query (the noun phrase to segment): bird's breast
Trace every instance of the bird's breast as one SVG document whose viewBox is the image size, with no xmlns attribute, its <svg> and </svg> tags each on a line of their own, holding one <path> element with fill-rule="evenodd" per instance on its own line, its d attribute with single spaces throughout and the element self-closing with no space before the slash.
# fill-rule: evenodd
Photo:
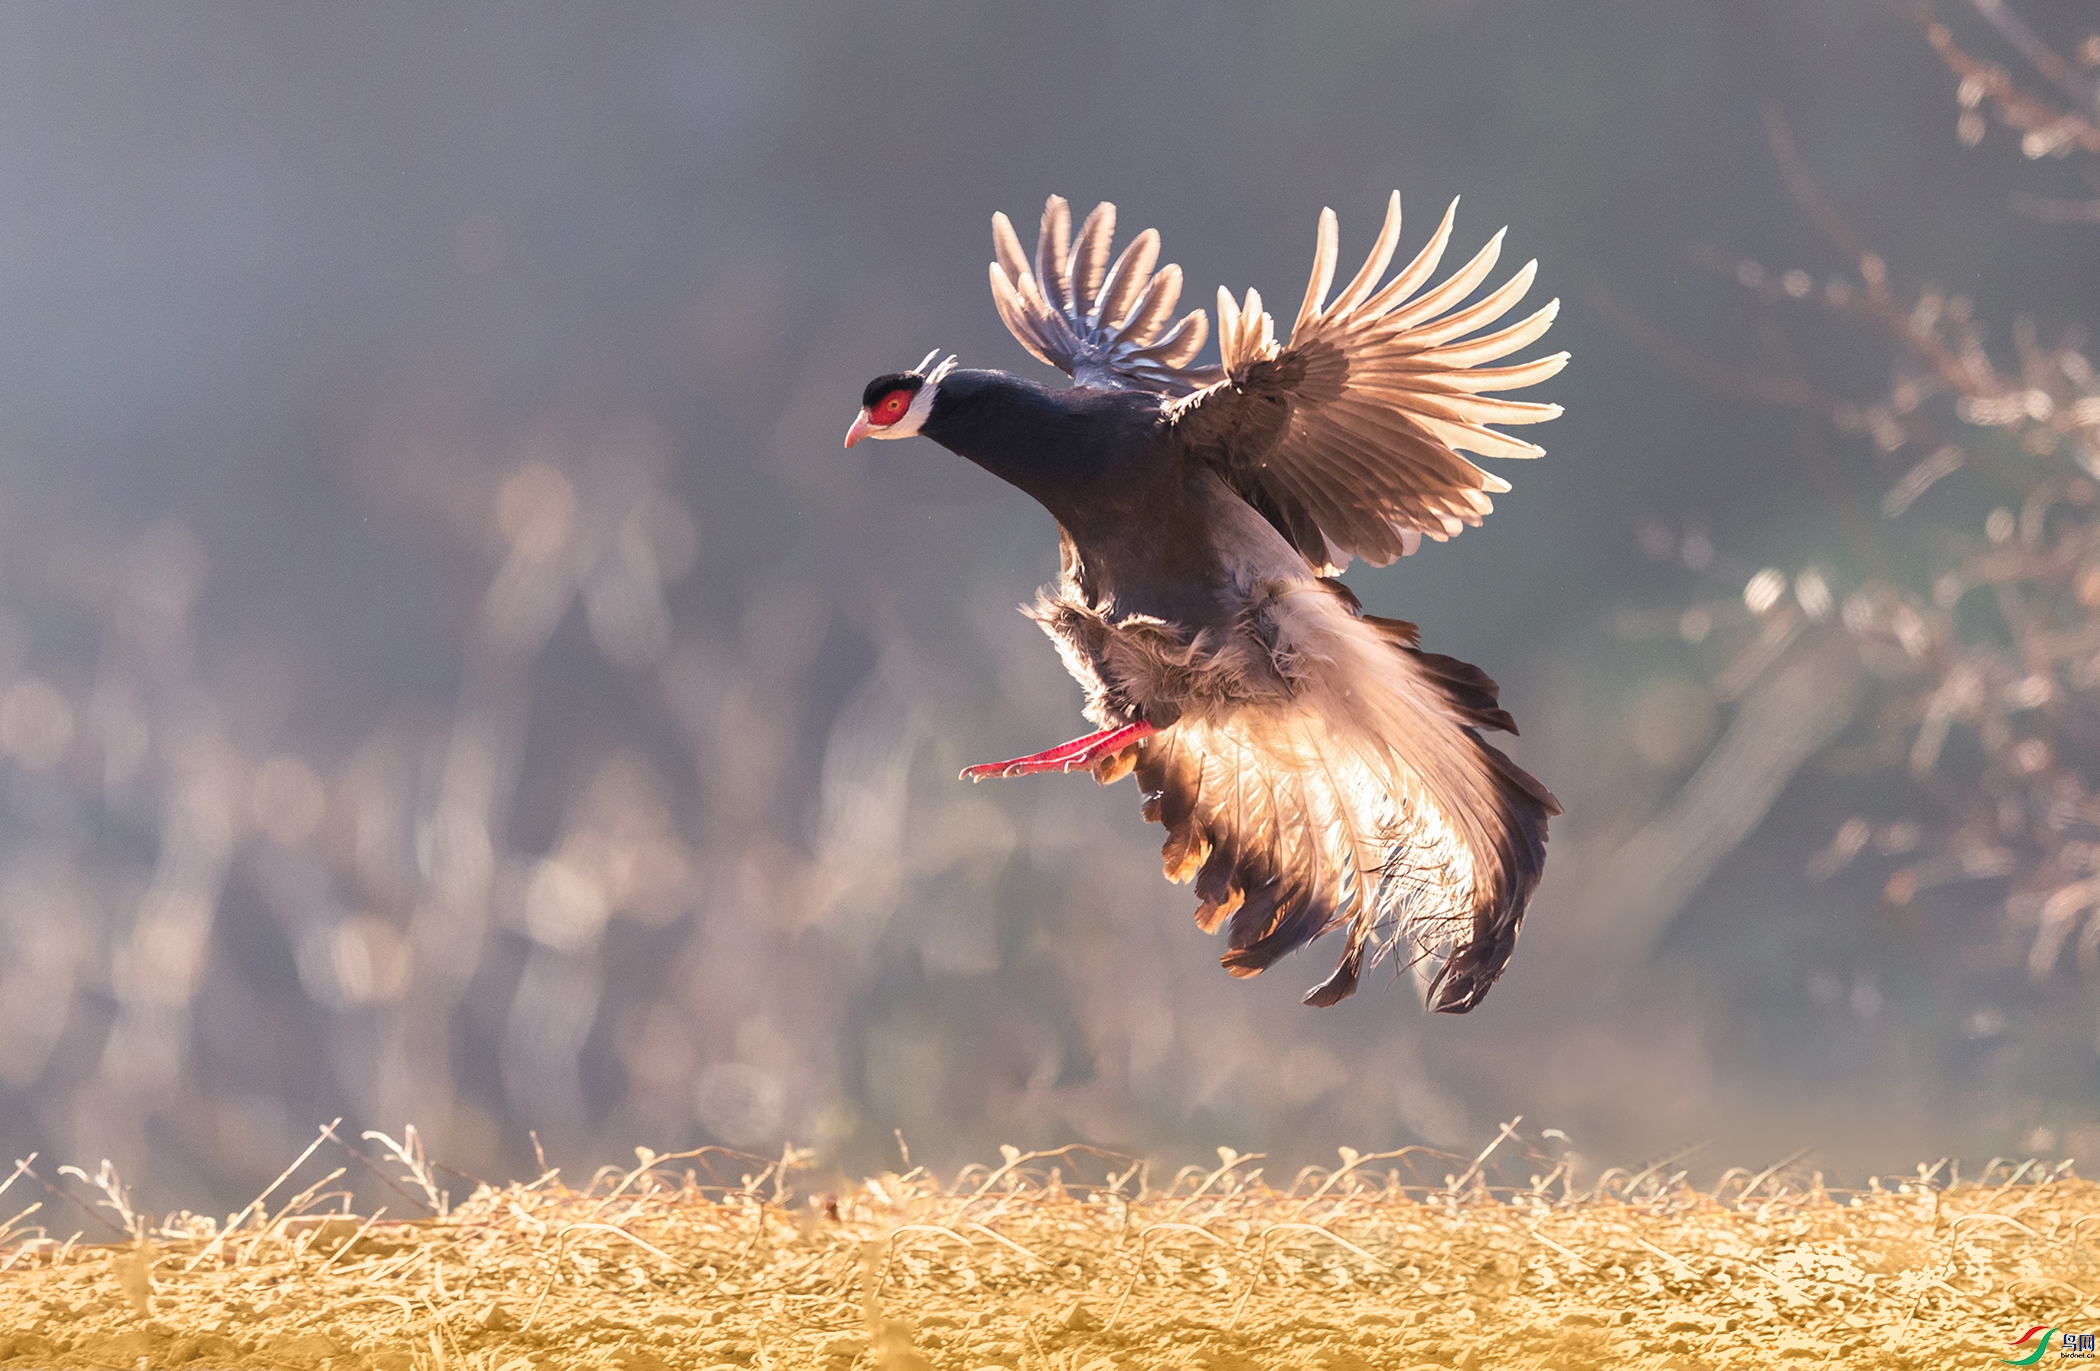
<svg viewBox="0 0 2100 1371">
<path fill-rule="evenodd" d="M 1046 589 L 1031 613 L 1058 644 L 1067 666 L 1088 691 L 1089 711 L 1104 727 L 1143 719 L 1163 727 L 1188 714 L 1208 716 L 1287 698 L 1294 687 L 1279 662 L 1277 624 L 1298 595 L 1326 596 L 1306 564 L 1260 516 L 1205 473 L 1104 530 L 1068 530 L 1060 580 Z"/>
</svg>

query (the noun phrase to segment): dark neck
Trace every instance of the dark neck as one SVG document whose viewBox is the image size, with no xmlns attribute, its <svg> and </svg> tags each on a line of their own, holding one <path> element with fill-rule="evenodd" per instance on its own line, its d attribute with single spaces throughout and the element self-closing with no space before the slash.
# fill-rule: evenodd
<svg viewBox="0 0 2100 1371">
<path fill-rule="evenodd" d="M 1134 393 L 1078 389 L 1054 390 L 996 371 L 958 370 L 942 379 L 932 409 L 921 433 L 1031 495 L 1068 527 L 1089 522 L 1130 482 L 1110 479 L 1110 467 L 1127 463 L 1134 452 L 1151 447 L 1142 438 L 1157 421 L 1157 401 Z"/>
</svg>

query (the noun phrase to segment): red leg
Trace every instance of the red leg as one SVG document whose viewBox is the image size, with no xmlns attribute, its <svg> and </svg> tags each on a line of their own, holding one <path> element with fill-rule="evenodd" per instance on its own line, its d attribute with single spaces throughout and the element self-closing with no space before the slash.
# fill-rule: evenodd
<svg viewBox="0 0 2100 1371">
<path fill-rule="evenodd" d="M 1066 772 L 1089 769 L 1100 758 L 1116 753 L 1154 734 L 1157 730 L 1149 723 L 1140 722 L 1093 733 L 1039 753 L 1006 761 L 970 766 L 960 776 L 973 782 L 991 778 L 1005 778 L 1041 772 Z"/>
</svg>

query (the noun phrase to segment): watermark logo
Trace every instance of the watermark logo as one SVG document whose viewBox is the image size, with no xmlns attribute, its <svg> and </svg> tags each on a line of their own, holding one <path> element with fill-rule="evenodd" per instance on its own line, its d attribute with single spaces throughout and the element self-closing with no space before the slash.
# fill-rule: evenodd
<svg viewBox="0 0 2100 1371">
<path fill-rule="evenodd" d="M 2010 1345 L 2016 1350 L 2033 1343 L 2032 1349 L 2017 1358 L 1999 1358 L 2001 1364 L 2019 1367 L 2036 1366 L 2047 1355 L 2052 1339 L 2057 1343 L 2059 1360 L 2090 1360 L 2096 1356 L 2096 1335 L 2092 1333 L 2063 1333 L 2059 1326 L 2034 1325 Z"/>
</svg>

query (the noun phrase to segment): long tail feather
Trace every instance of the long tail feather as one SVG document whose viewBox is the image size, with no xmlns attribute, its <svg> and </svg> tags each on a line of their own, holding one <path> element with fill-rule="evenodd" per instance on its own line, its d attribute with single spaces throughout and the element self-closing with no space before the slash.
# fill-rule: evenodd
<svg viewBox="0 0 2100 1371">
<path fill-rule="evenodd" d="M 1336 971 L 1306 997 L 1312 1005 L 1331 1005 L 1353 993 L 1366 966 L 1383 954 L 1419 968 L 1430 1007 L 1450 1013 L 1472 1009 L 1503 971 L 1542 870 L 1548 820 L 1560 807 L 1543 786 L 1481 737 L 1482 730 L 1515 731 L 1490 678 L 1465 662 L 1418 650 L 1413 625 L 1365 617 L 1341 596 L 1317 588 L 1285 596 L 1268 624 L 1278 663 L 1297 665 L 1290 698 L 1188 715 L 1144 745 L 1135 767 L 1151 817 L 1169 830 L 1163 853 L 1170 878 L 1196 881 L 1199 924 L 1227 929 L 1226 969 L 1250 976 L 1326 932 L 1348 930 Z"/>
</svg>

